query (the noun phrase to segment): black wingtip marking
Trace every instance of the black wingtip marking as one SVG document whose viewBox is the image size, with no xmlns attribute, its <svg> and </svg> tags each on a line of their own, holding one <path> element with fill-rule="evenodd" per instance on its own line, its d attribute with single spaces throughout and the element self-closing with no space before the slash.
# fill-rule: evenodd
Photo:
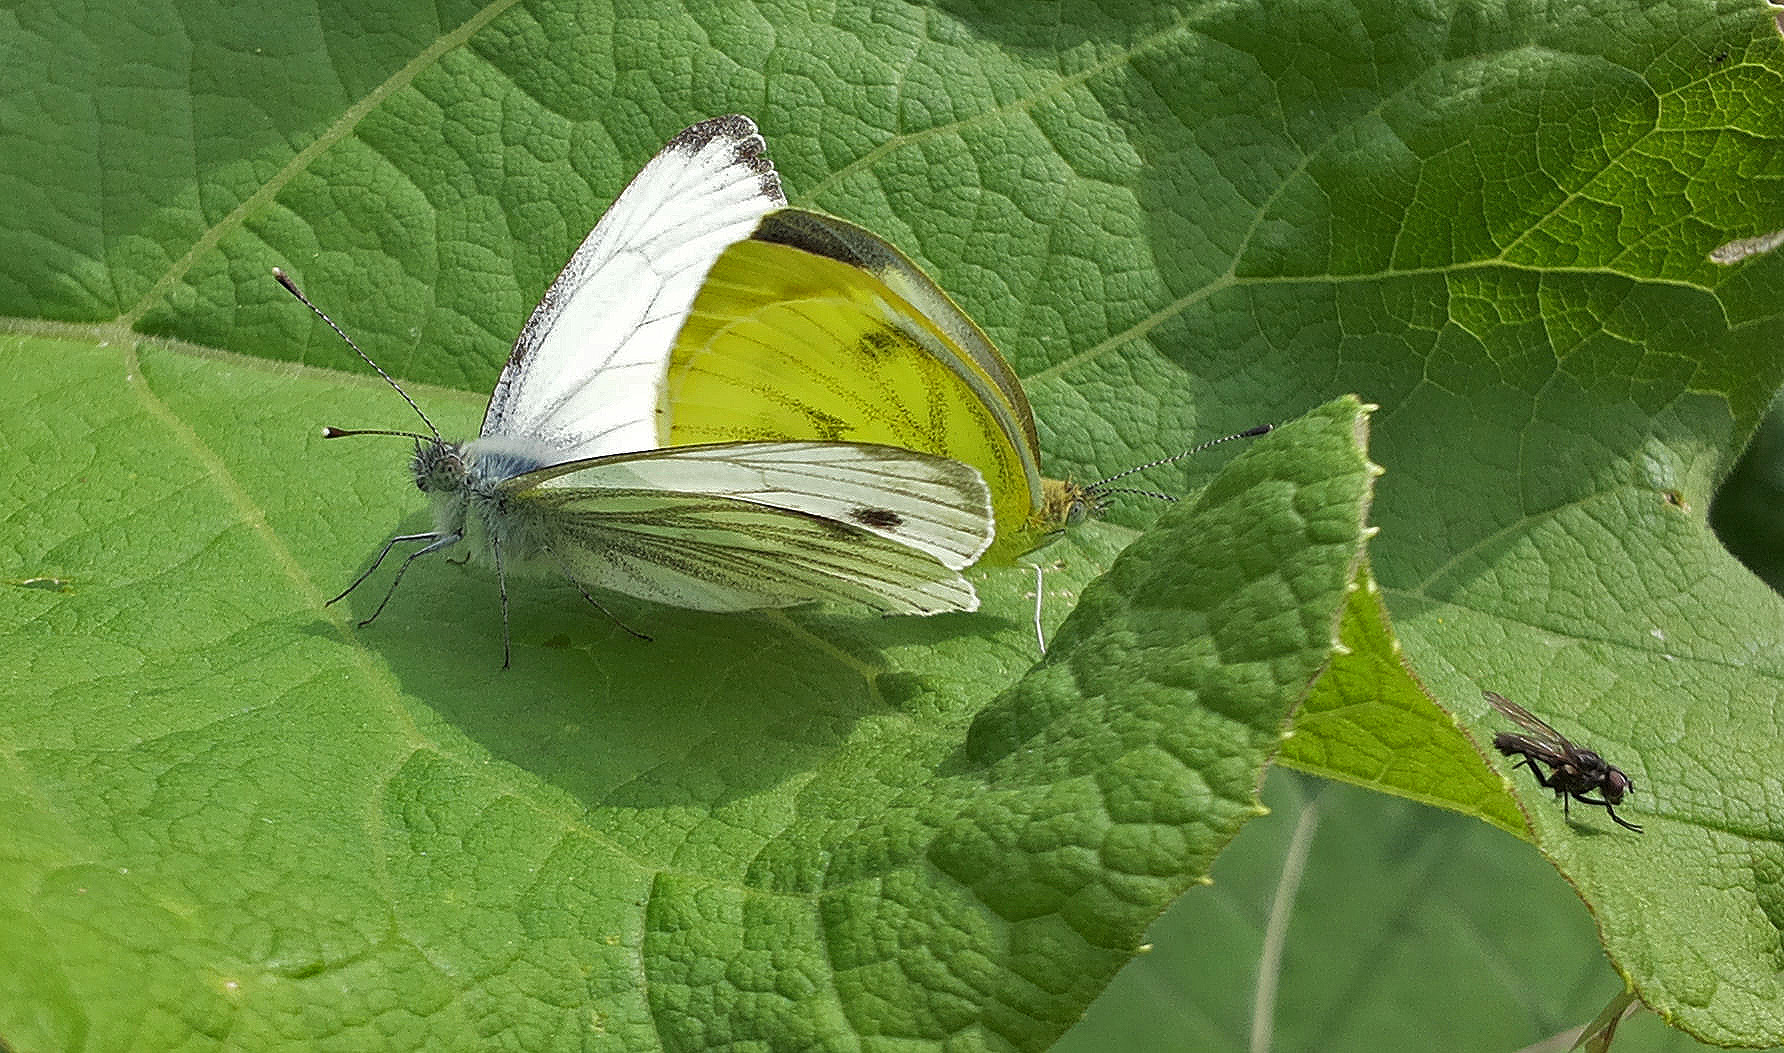
<svg viewBox="0 0 1784 1053">
<path fill-rule="evenodd" d="M 733 113 L 711 118 L 687 127 L 672 139 L 664 150 L 693 153 L 720 139 L 730 140 L 734 147 L 732 163 L 749 168 L 759 176 L 761 193 L 783 207 L 786 201 L 778 176 L 766 152 L 767 145 L 754 121 L 747 116 Z"/>
</svg>

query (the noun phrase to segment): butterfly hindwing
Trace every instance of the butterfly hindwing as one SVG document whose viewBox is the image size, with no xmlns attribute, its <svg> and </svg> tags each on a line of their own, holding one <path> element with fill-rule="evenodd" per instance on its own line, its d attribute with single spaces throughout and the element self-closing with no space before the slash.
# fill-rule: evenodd
<svg viewBox="0 0 1784 1053">
<path fill-rule="evenodd" d="M 822 599 L 858 602 L 886 612 L 919 614 L 977 609 L 977 596 L 956 570 L 980 553 L 991 538 L 988 495 L 978 472 L 952 461 L 885 447 L 814 443 L 749 443 L 683 447 L 557 465 L 510 479 L 504 488 L 533 533 L 529 541 L 580 583 L 693 609 L 723 611 L 786 606 Z"/>
<path fill-rule="evenodd" d="M 953 570 L 970 565 L 990 543 L 993 534 L 985 485 L 977 471 L 957 461 L 881 445 L 823 442 L 693 445 L 605 459 L 596 472 L 571 464 L 538 471 L 516 482 L 543 488 L 636 488 L 720 495 L 845 523 L 925 552 Z"/>
</svg>

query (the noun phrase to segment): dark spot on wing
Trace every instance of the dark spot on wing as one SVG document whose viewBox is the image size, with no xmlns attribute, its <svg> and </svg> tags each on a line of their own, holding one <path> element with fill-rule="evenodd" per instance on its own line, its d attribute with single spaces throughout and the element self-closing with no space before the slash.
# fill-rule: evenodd
<svg viewBox="0 0 1784 1053">
<path fill-rule="evenodd" d="M 915 343 L 902 332 L 888 327 L 876 326 L 863 332 L 857 344 L 858 349 L 868 358 L 880 358 L 911 349 Z"/>
<path fill-rule="evenodd" d="M 903 524 L 903 518 L 892 510 L 880 508 L 857 507 L 848 513 L 851 518 L 867 527 L 882 529 L 893 529 Z"/>
</svg>

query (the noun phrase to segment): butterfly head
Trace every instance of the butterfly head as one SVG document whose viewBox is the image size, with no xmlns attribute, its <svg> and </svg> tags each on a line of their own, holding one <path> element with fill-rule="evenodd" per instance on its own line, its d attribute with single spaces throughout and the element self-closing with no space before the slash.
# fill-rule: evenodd
<svg viewBox="0 0 1784 1053">
<path fill-rule="evenodd" d="M 437 439 L 417 440 L 411 463 L 411 470 L 418 489 L 425 493 L 448 493 L 462 490 L 466 485 L 468 473 L 460 444 L 443 442 Z"/>
<path fill-rule="evenodd" d="M 1036 517 L 1040 527 L 1055 530 L 1076 525 L 1088 519 L 1100 518 L 1106 511 L 1112 497 L 1119 494 L 1135 495 L 1165 502 L 1175 502 L 1178 497 L 1158 491 L 1108 485 L 1128 476 L 1181 460 L 1214 446 L 1235 439 L 1262 436 L 1274 429 L 1268 424 L 1205 442 L 1176 454 L 1133 467 L 1088 484 L 1082 484 L 1067 480 L 1045 480 L 1042 505 Z"/>
<path fill-rule="evenodd" d="M 1108 494 L 1094 486 L 1086 486 L 1073 481 L 1048 479 L 1043 483 L 1043 504 L 1036 518 L 1041 527 L 1054 530 L 1075 526 L 1087 520 L 1101 517 L 1106 510 Z"/>
</svg>

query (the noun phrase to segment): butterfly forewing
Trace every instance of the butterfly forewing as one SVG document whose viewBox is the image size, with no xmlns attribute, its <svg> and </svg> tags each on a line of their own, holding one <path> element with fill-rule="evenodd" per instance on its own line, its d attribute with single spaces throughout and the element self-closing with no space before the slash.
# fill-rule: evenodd
<svg viewBox="0 0 1784 1053">
<path fill-rule="evenodd" d="M 1004 424 L 1016 445 L 1037 453 L 1033 469 L 1038 476 L 1038 439 L 1031 408 L 1018 377 L 984 332 L 915 262 L 886 240 L 860 226 L 827 214 L 789 207 L 766 215 L 752 235 L 752 240 L 782 244 L 865 270 L 874 275 L 909 308 L 909 314 L 935 330 L 996 387 Z"/>
<path fill-rule="evenodd" d="M 494 389 L 480 434 L 519 437 L 559 450 L 567 460 L 656 447 L 654 415 L 671 345 L 706 272 L 727 246 L 748 235 L 762 215 L 786 202 L 754 123 L 735 114 L 695 124 L 673 139 L 631 182 L 572 257 L 525 325 Z"/>
<path fill-rule="evenodd" d="M 990 487 L 998 520 L 1012 533 L 1024 528 L 1041 496 L 1031 412 L 1015 381 L 982 334 L 910 263 L 874 236 L 834 218 L 788 209 L 770 214 L 752 238 L 728 248 L 709 274 L 673 352 L 663 395 L 664 442 L 675 444 L 744 439 L 819 439 L 891 444 L 964 461 L 982 470 Z M 868 268 L 870 258 L 876 265 L 893 258 L 935 295 L 959 325 L 942 325 L 882 280 L 887 271 Z M 974 334 L 983 352 L 966 351 L 952 335 L 956 329 Z M 799 233 L 799 245 L 768 238 Z M 983 368 L 987 354 L 995 368 Z"/>
</svg>

